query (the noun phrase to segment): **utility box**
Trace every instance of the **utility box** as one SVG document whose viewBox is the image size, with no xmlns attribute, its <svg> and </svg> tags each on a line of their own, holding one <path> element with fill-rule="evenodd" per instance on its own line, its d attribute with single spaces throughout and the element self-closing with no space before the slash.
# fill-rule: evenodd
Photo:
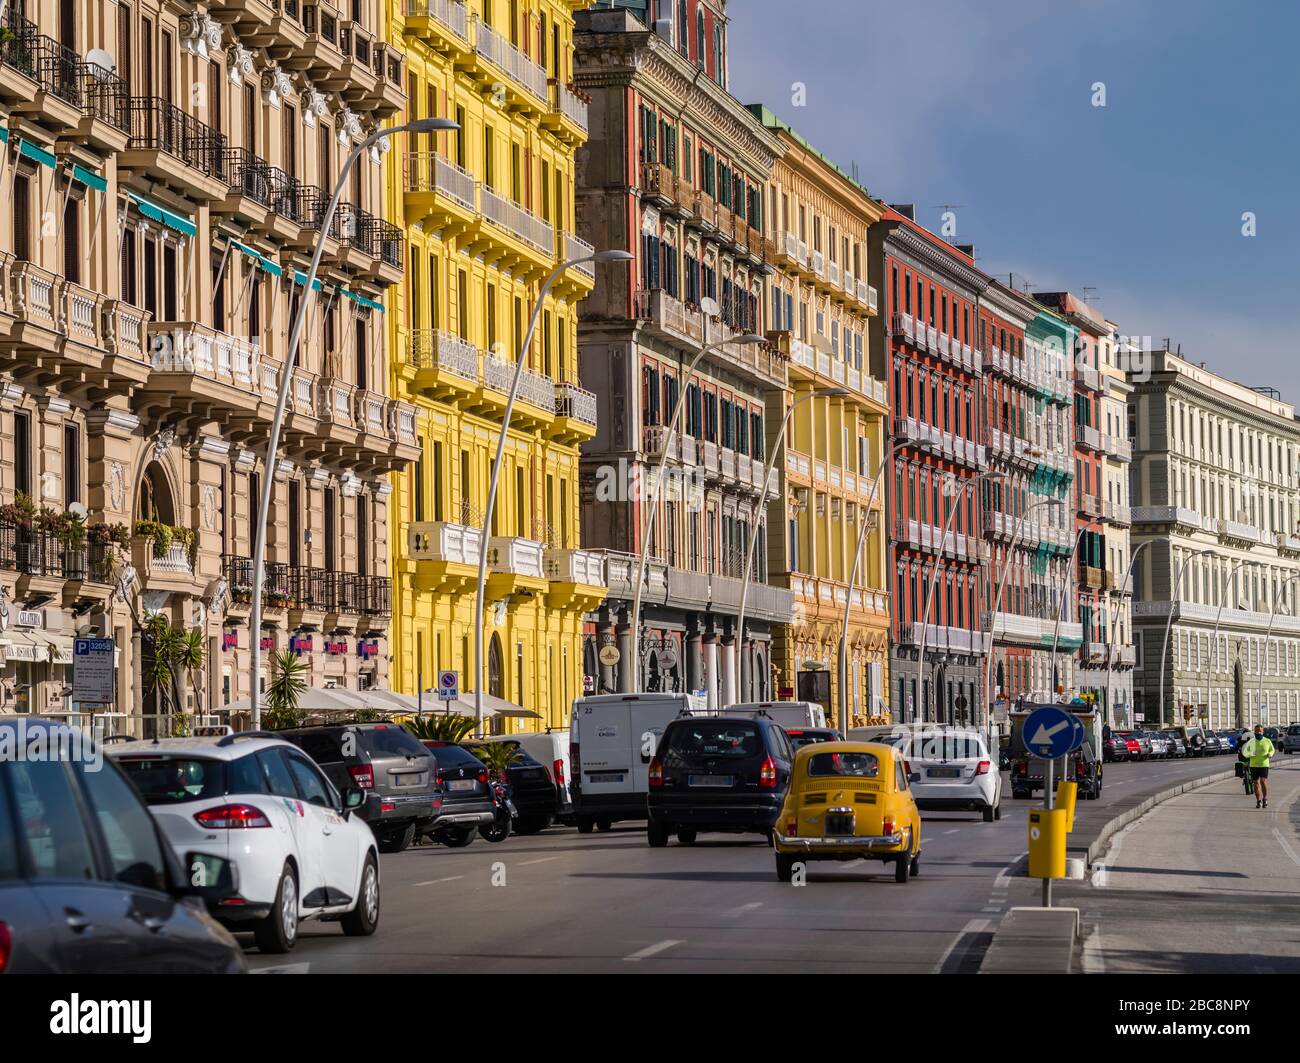
<svg viewBox="0 0 1300 1063">
<path fill-rule="evenodd" d="M 1064 808 L 1030 810 L 1028 821 L 1028 877 L 1052 879 L 1065 877 L 1066 861 L 1067 812 Z"/>
<path fill-rule="evenodd" d="M 1054 805 L 1058 808 L 1067 812 L 1066 823 L 1066 833 L 1073 832 L 1078 786 L 1076 782 L 1063 780 L 1057 784 Z"/>
</svg>

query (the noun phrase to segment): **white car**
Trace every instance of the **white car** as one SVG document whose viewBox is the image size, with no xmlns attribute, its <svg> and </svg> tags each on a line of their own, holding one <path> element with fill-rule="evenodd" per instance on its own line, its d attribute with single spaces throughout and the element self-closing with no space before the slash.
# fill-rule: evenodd
<svg viewBox="0 0 1300 1063">
<path fill-rule="evenodd" d="M 986 823 L 1001 818 L 1001 776 L 996 759 L 990 755 L 984 735 L 971 729 L 934 728 L 903 735 L 895 739 L 910 769 L 912 794 L 919 810 L 979 811 Z"/>
<path fill-rule="evenodd" d="M 293 948 L 302 919 L 338 920 L 348 935 L 372 935 L 379 918 L 380 884 L 377 845 L 369 826 L 351 811 L 365 799 L 363 791 L 349 789 L 342 797 L 313 761 L 292 743 L 258 734 L 126 742 L 106 749 L 136 786 L 197 887 L 201 887 L 212 915 L 233 930 L 252 930 L 261 952 L 282 953 Z"/>
</svg>

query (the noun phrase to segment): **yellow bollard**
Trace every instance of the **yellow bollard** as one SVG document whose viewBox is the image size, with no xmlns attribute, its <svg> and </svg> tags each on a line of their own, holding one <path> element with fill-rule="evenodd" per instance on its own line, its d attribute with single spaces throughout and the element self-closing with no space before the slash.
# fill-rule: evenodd
<svg viewBox="0 0 1300 1063">
<path fill-rule="evenodd" d="M 1028 847 L 1029 853 L 1028 876 L 1038 878 L 1065 878 L 1066 857 L 1067 810 L 1062 808 L 1050 809 L 1034 809 L 1029 812 L 1028 825 Z"/>
<path fill-rule="evenodd" d="M 1078 785 L 1076 782 L 1063 780 L 1056 785 L 1054 806 L 1067 812 L 1066 823 L 1066 832 L 1073 832 Z"/>
</svg>

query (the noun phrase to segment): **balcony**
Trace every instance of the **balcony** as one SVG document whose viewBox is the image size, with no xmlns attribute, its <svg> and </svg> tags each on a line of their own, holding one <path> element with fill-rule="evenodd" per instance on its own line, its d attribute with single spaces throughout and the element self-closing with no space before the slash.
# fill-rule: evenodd
<svg viewBox="0 0 1300 1063">
<path fill-rule="evenodd" d="M 580 300 L 590 293 L 595 285 L 595 263 L 592 259 L 596 251 L 588 242 L 569 232 L 557 233 L 556 258 L 561 262 L 573 262 L 583 259 L 589 259 L 569 267 L 555 282 L 555 291 L 560 296 Z"/>
<path fill-rule="evenodd" d="M 556 79 L 551 79 L 549 84 L 550 94 L 550 110 L 542 118 L 542 125 L 566 143 L 575 146 L 585 143 L 588 131 L 588 98 L 572 85 L 567 85 Z"/>
<path fill-rule="evenodd" d="M 375 43 L 372 55 L 372 65 L 376 80 L 375 87 L 362 103 L 380 120 L 389 117 L 406 106 L 406 57 L 391 44 Z"/>
<path fill-rule="evenodd" d="M 1104 511 L 1101 500 L 1098 496 L 1081 493 L 1078 498 L 1079 513 L 1089 518 L 1098 519 L 1102 518 Z"/>
<path fill-rule="evenodd" d="M 111 580 L 113 554 L 105 547 L 88 544 L 75 549 L 52 532 L 22 525 L 12 520 L 0 519 L 0 568 L 38 579 L 61 583 L 65 581 L 89 581 L 106 584 Z"/>
<path fill-rule="evenodd" d="M 1080 564 L 1078 571 L 1079 588 L 1095 591 L 1099 591 L 1104 588 L 1105 578 L 1105 570 L 1101 568 Z"/>
<path fill-rule="evenodd" d="M 1122 462 L 1131 462 L 1133 450 L 1131 441 L 1122 437 L 1106 434 L 1103 438 L 1103 447 L 1106 454 L 1114 460 Z"/>
<path fill-rule="evenodd" d="M 597 396 L 573 383 L 562 382 L 554 384 L 556 419 L 549 432 L 555 438 L 570 445 L 575 445 L 594 436 L 597 423 Z"/>
<path fill-rule="evenodd" d="M 82 87 L 82 117 L 77 130 L 78 138 L 88 145 L 109 153 L 119 153 L 128 146 L 130 131 L 130 92 L 125 80 L 99 66 L 82 62 L 80 72 Z"/>
<path fill-rule="evenodd" d="M 555 241 L 553 227 L 526 208 L 484 186 L 481 190 L 481 210 L 486 219 L 515 238 L 550 256 L 554 253 Z"/>
<path fill-rule="evenodd" d="M 487 552 L 488 577 L 487 582 L 487 596 L 494 601 L 526 591 L 539 593 L 547 591 L 547 578 L 544 566 L 545 544 L 521 537 L 495 536 L 488 539 Z"/>
<path fill-rule="evenodd" d="M 410 363 L 416 368 L 415 387 L 439 400 L 446 401 L 472 393 L 481 382 L 480 352 L 472 343 L 444 330 L 422 329 L 411 332 L 409 351 Z"/>
<path fill-rule="evenodd" d="M 455 0 L 407 0 L 405 28 L 407 34 L 425 41 L 437 51 L 455 56 L 468 55 L 472 50 L 470 44 L 470 15 L 465 5 Z"/>
<path fill-rule="evenodd" d="M 127 150 L 118 157 L 119 167 L 131 171 L 154 184 L 164 182 L 178 192 L 197 202 L 211 202 L 224 199 L 229 192 L 230 182 L 227 167 L 227 142 L 225 136 L 164 99 L 134 97 L 129 101 L 130 133 Z"/>
<path fill-rule="evenodd" d="M 1131 524 L 1131 512 L 1129 506 L 1109 500 L 1104 500 L 1102 517 L 1109 523 L 1119 526 L 1125 526 Z"/>
<path fill-rule="evenodd" d="M 408 527 L 407 559 L 415 564 L 415 585 L 418 590 L 451 592 L 464 590 L 476 584 L 479 555 L 482 545 L 482 530 L 448 522 L 413 522 Z"/>
<path fill-rule="evenodd" d="M 873 314 L 878 313 L 878 294 L 876 288 L 861 279 L 856 282 L 856 297 L 858 302 L 864 306 Z"/>
<path fill-rule="evenodd" d="M 546 548 L 543 558 L 544 573 L 550 584 L 546 597 L 547 605 L 554 609 L 567 609 L 586 612 L 598 605 L 608 594 L 604 554 L 592 551 Z"/>
<path fill-rule="evenodd" d="M 35 31 L 34 25 L 16 11 L 5 18 L 5 28 L 14 36 L 5 43 L 3 59 L 5 65 L 22 74 L 35 85 L 29 98 L 25 89 L 15 99 L 13 110 L 18 113 L 39 114 L 43 122 L 70 132 L 76 129 L 82 119 L 82 60 L 78 54 L 50 37 Z"/>
<path fill-rule="evenodd" d="M 302 24 L 306 37 L 301 51 L 295 55 L 285 57 L 283 64 L 291 69 L 305 71 L 311 81 L 333 90 L 338 87 L 344 61 L 342 34 L 343 22 L 338 8 L 322 0 L 311 2 L 302 2 Z"/>
<path fill-rule="evenodd" d="M 784 231 L 779 234 L 776 245 L 777 256 L 779 260 L 784 260 L 785 264 L 797 267 L 806 267 L 808 259 L 806 242 L 799 239 L 793 232 Z"/>
<path fill-rule="evenodd" d="M 1279 554 L 1294 557 L 1300 557 L 1300 536 L 1288 533 L 1278 532 L 1274 537 L 1276 548 Z"/>
<path fill-rule="evenodd" d="M 427 228 L 449 230 L 452 236 L 463 232 L 476 221 L 479 186 L 472 174 L 435 152 L 413 152 L 406 155 L 406 190 L 404 200 L 405 219 L 408 225 L 420 224 Z"/>
<path fill-rule="evenodd" d="M 377 76 L 374 67 L 375 50 L 377 46 L 375 34 L 356 20 L 349 20 L 342 24 L 338 36 L 339 48 L 343 55 L 343 62 L 337 78 L 326 78 L 321 84 L 328 90 L 338 92 L 353 109 L 365 109 L 365 101 L 372 96 L 383 77 L 382 69 Z"/>
<path fill-rule="evenodd" d="M 136 536 L 132 541 L 132 561 L 142 588 L 147 591 L 193 592 L 196 580 L 193 559 L 189 548 L 180 542 L 172 542 L 163 549 L 159 540 Z"/>
<path fill-rule="evenodd" d="M 1253 526 L 1240 521 L 1220 519 L 1216 523 L 1217 534 L 1222 542 L 1252 545 L 1263 542 L 1264 538 L 1263 534 Z"/>
<path fill-rule="evenodd" d="M 246 425 L 260 414 L 263 401 L 274 402 L 278 371 L 264 363 L 259 347 L 248 339 L 231 336 L 198 322 L 151 322 L 147 327 L 151 371 L 142 391 L 163 406 L 172 407 L 179 403 L 204 416 L 230 423 L 231 418 L 243 418 Z"/>
<path fill-rule="evenodd" d="M 505 85 L 507 107 L 545 113 L 550 106 L 547 88 L 547 74 L 545 69 L 526 55 L 480 18 L 475 23 L 474 55 L 511 79 Z M 479 64 L 475 72 L 485 77 L 490 73 Z"/>
<path fill-rule="evenodd" d="M 525 367 L 520 373 L 515 403 L 511 413 L 511 422 L 526 428 L 547 428 L 556 414 L 556 394 L 554 380 Z M 483 383 L 475 399 L 482 413 L 503 414 L 516 372 L 516 363 L 504 361 L 486 353 L 483 360 Z"/>
<path fill-rule="evenodd" d="M 1085 425 L 1076 426 L 1077 430 L 1076 442 L 1080 448 L 1096 452 L 1102 452 L 1102 434 L 1095 428 Z"/>
</svg>

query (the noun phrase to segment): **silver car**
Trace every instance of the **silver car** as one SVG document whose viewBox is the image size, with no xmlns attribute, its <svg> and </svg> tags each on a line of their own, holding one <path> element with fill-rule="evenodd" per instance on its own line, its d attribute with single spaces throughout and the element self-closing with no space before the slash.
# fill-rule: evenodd
<svg viewBox="0 0 1300 1063">
<path fill-rule="evenodd" d="M 1290 754 L 1294 752 L 1300 752 L 1300 724 L 1293 724 L 1288 727 L 1283 735 L 1281 744 L 1282 750 L 1285 754 Z"/>
<path fill-rule="evenodd" d="M 1151 744 L 1151 756 L 1154 758 L 1165 758 L 1171 755 L 1173 751 L 1172 744 L 1168 738 L 1160 732 L 1146 732 Z"/>
</svg>

